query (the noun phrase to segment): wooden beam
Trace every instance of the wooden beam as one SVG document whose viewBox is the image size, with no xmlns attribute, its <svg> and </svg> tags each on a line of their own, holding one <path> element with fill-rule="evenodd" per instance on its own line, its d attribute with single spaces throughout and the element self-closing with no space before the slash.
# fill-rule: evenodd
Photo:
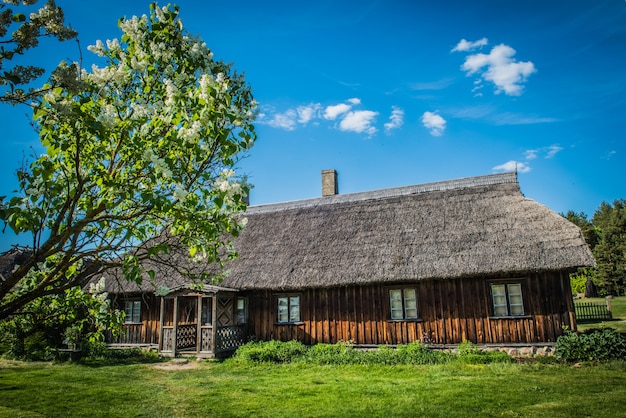
<svg viewBox="0 0 626 418">
<path fill-rule="evenodd" d="M 196 321 L 197 325 L 196 336 L 196 353 L 199 354 L 201 350 L 201 342 L 202 334 L 201 325 L 202 295 L 198 295 L 197 298 L 197 304 Z"/>
<path fill-rule="evenodd" d="M 160 353 L 163 349 L 163 338 L 164 328 L 163 330 L 164 322 L 164 306 L 165 306 L 163 297 L 161 297 L 160 304 L 160 321 L 158 337 L 158 343 L 159 351 Z"/>
<path fill-rule="evenodd" d="M 178 296 L 174 296 L 173 318 L 173 342 L 172 353 L 173 357 L 176 357 L 177 349 L 177 341 L 178 319 Z"/>
</svg>

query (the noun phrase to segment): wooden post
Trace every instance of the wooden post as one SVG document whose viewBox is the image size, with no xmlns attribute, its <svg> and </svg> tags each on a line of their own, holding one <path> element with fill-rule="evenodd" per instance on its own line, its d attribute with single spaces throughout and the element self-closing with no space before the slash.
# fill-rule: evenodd
<svg viewBox="0 0 626 418">
<path fill-rule="evenodd" d="M 163 338 L 164 328 L 163 330 L 164 324 L 164 297 L 161 297 L 160 306 L 160 321 L 158 339 L 158 343 L 159 351 L 160 353 L 163 349 Z"/>
<path fill-rule="evenodd" d="M 217 340 L 218 336 L 217 331 L 218 331 L 217 322 L 217 312 L 218 296 L 217 292 L 213 295 L 211 326 L 212 324 L 212 331 L 213 335 L 211 340 L 211 349 L 214 355 L 217 356 Z"/>
<path fill-rule="evenodd" d="M 606 300 L 607 308 L 608 312 L 612 314 L 612 312 L 611 301 L 613 296 L 611 295 L 607 296 L 606 295 Z"/>
<path fill-rule="evenodd" d="M 174 297 L 173 319 L 173 345 L 172 349 L 173 353 L 173 357 L 176 357 L 177 349 L 177 340 L 178 318 L 178 296 Z"/>
<path fill-rule="evenodd" d="M 201 350 L 201 341 L 202 337 L 201 322 L 202 297 L 202 296 L 203 295 L 198 295 L 197 302 L 196 323 L 197 321 L 196 348 L 196 353 L 199 354 Z"/>
</svg>

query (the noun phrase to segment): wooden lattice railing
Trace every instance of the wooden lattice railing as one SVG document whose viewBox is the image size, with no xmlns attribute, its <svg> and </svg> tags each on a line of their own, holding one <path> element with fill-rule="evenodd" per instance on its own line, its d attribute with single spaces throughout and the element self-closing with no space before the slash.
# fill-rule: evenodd
<svg viewBox="0 0 626 418">
<path fill-rule="evenodd" d="M 216 334 L 216 351 L 219 352 L 235 350 L 235 349 L 244 344 L 246 339 L 245 326 L 241 325 L 223 326 L 218 328 Z"/>
<path fill-rule="evenodd" d="M 178 325 L 177 329 L 176 342 L 176 348 L 181 349 L 195 347 L 197 343 L 197 324 L 189 324 L 187 325 Z"/>
</svg>

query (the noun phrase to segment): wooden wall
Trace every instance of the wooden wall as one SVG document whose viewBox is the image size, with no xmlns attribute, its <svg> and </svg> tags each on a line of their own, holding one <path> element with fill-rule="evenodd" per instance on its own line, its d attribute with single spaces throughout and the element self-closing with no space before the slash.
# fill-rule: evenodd
<svg viewBox="0 0 626 418">
<path fill-rule="evenodd" d="M 124 310 L 126 300 L 141 300 L 141 315 L 140 313 L 141 324 L 123 324 L 124 333 L 115 338 L 108 334 L 106 339 L 107 343 L 126 344 L 158 344 L 158 334 L 160 318 L 160 299 L 153 294 L 128 294 L 124 296 L 120 295 L 112 301 L 112 306 L 118 309 Z"/>
<path fill-rule="evenodd" d="M 561 333 L 563 325 L 575 329 L 575 320 L 568 273 L 542 273 L 514 279 L 522 284 L 525 313 L 523 317 L 494 318 L 492 314 L 491 280 L 471 278 L 422 281 L 414 284 L 418 295 L 419 320 L 390 321 L 388 289 L 409 286 L 405 284 L 394 286 L 384 284 L 323 289 L 312 289 L 289 293 L 300 294 L 301 322 L 294 324 L 276 324 L 277 309 L 276 302 L 277 292 L 267 291 L 247 292 L 249 307 L 249 334 L 260 340 L 298 340 L 306 344 L 325 343 L 335 343 L 339 341 L 351 341 L 359 345 L 402 344 L 418 340 L 435 344 L 454 344 L 467 340 L 479 344 L 492 344 L 554 342 Z"/>
</svg>

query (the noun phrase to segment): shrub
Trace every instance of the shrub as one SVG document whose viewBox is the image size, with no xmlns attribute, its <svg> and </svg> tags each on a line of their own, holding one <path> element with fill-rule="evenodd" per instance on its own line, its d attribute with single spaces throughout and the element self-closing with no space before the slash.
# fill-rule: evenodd
<svg viewBox="0 0 626 418">
<path fill-rule="evenodd" d="M 360 354 L 364 354 L 354 349 L 351 343 L 340 342 L 336 344 L 328 344 L 322 343 L 313 345 L 307 350 L 306 354 L 302 359 L 304 362 L 322 365 L 342 365 L 362 363 L 364 360 Z"/>
<path fill-rule="evenodd" d="M 512 358 L 506 353 L 498 351 L 484 351 L 480 349 L 480 347 L 468 341 L 463 341 L 457 348 L 458 357 L 457 357 L 460 362 L 468 364 L 480 364 L 503 363 L 508 363 L 512 362 Z"/>
<path fill-rule="evenodd" d="M 300 342 L 293 340 L 286 342 L 273 340 L 265 342 L 264 341 L 254 342 L 250 342 L 238 348 L 234 357 L 254 362 L 266 362 L 283 363 L 290 362 L 303 355 L 308 349 Z"/>
<path fill-rule="evenodd" d="M 433 364 L 440 364 L 449 362 L 453 357 L 451 354 L 436 350 L 429 349 L 421 343 L 416 341 L 405 345 L 401 345 L 397 346 L 398 364 L 412 364 L 416 365 Z"/>
<path fill-rule="evenodd" d="M 626 338 L 614 329 L 610 328 L 604 328 L 600 329 L 590 329 L 581 334 L 566 330 L 564 334 L 557 339 L 557 343 L 555 351 L 555 356 L 560 359 L 567 362 L 586 361 L 599 361 L 618 360 L 626 358 Z"/>
</svg>

